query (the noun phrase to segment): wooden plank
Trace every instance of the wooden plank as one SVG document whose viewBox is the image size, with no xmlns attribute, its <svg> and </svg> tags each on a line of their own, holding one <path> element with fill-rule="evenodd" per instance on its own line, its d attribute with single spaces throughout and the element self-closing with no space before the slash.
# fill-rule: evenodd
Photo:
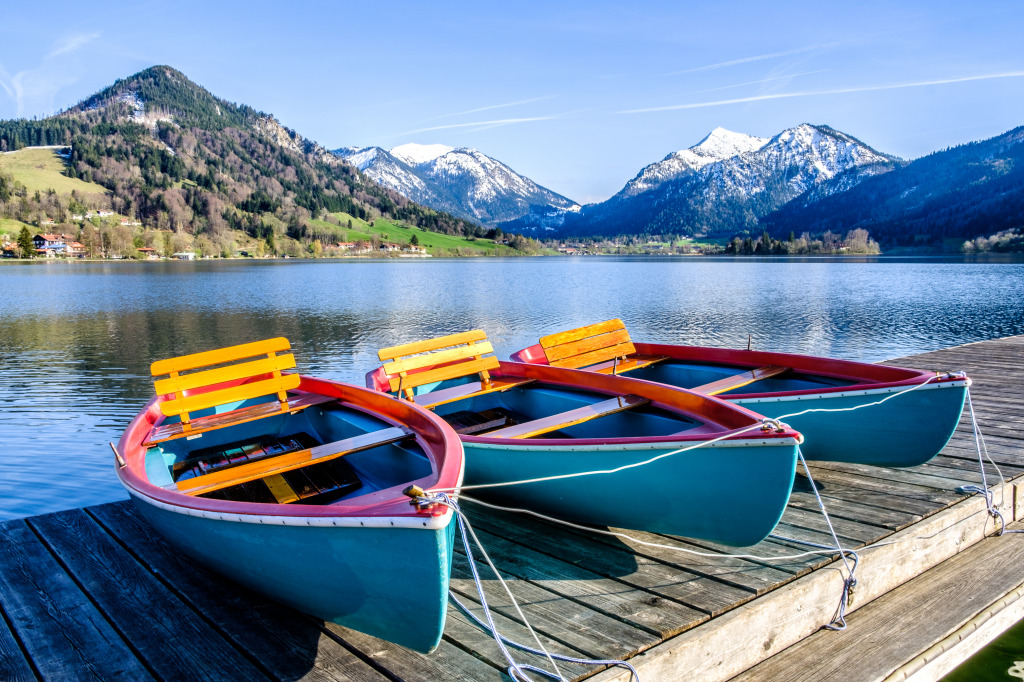
<svg viewBox="0 0 1024 682">
<path fill-rule="evenodd" d="M 277 679 L 302 679 L 314 682 L 379 682 L 385 679 L 383 675 L 344 647 L 322 633 L 316 620 L 257 594 L 190 560 L 160 537 L 139 515 L 130 502 L 115 502 L 86 509 L 147 571 L 259 664 L 270 677 Z"/>
<path fill-rule="evenodd" d="M 15 636 L 9 628 L 4 619 L 0 619 L 0 678 L 12 682 L 35 682 L 37 678 L 31 666 L 22 651 Z"/>
<path fill-rule="evenodd" d="M 577 355 L 549 363 L 553 366 L 573 369 L 580 368 L 610 360 L 617 357 L 624 358 L 629 355 L 636 352 L 632 343 L 630 342 Z"/>
<path fill-rule="evenodd" d="M 713 616 L 735 607 L 754 597 L 753 591 L 732 586 L 699 575 L 677 565 L 671 565 L 634 553 L 627 547 L 615 547 L 596 541 L 591 533 L 571 534 L 563 527 L 544 522 L 526 514 L 511 515 L 492 512 L 482 513 L 469 509 L 468 514 L 474 526 L 553 557 L 584 567 L 606 578 L 613 578 Z"/>
<path fill-rule="evenodd" d="M 494 352 L 491 342 L 485 341 L 410 357 L 405 357 L 382 365 L 387 375 L 396 375 L 402 372 L 408 372 L 433 365 L 438 365 L 461 361 L 486 355 Z"/>
<path fill-rule="evenodd" d="M 981 606 L 994 602 L 1021 584 L 1020 566 L 1024 559 L 1024 536 L 1008 536 L 985 540 L 890 592 L 851 615 L 845 632 L 820 631 L 738 676 L 733 682 L 751 682 L 768 679 L 784 679 L 799 682 L 818 680 L 882 679 L 972 618 Z"/>
<path fill-rule="evenodd" d="M 239 402 L 269 395 L 282 391 L 292 390 L 299 386 L 301 379 L 298 374 L 288 374 L 280 377 L 251 382 L 228 388 L 203 393 L 199 393 L 160 402 L 160 409 L 165 416 L 176 416 L 183 413 L 197 411 L 234 402 Z"/>
<path fill-rule="evenodd" d="M 766 366 L 744 372 L 696 387 L 690 390 L 710 395 L 716 395 L 745 386 L 758 381 L 775 376 L 787 371 L 791 368 L 776 366 Z"/>
<path fill-rule="evenodd" d="M 483 373 L 499 368 L 500 364 L 495 356 L 490 356 L 445 366 L 437 367 L 401 377 L 389 377 L 389 384 L 392 391 L 397 391 L 400 387 L 404 390 L 411 389 L 423 385 L 453 379 L 465 377 L 477 373 Z"/>
<path fill-rule="evenodd" d="M 114 627 L 131 638 L 132 646 L 149 670 L 158 678 L 174 680 L 214 679 L 218 680 L 266 678 L 260 670 L 162 584 L 80 509 L 31 518 L 30 523 L 78 583 L 88 586 L 90 599 Z"/>
<path fill-rule="evenodd" d="M 236 364 L 200 372 L 183 375 L 179 375 L 155 381 L 154 386 L 156 395 L 166 395 L 250 377 L 262 375 L 294 368 L 296 365 L 293 354 L 286 354 L 244 363 Z"/>
<path fill-rule="evenodd" d="M 466 384 L 421 394 L 414 397 L 414 402 L 422 407 L 432 408 L 449 403 L 494 392 L 500 392 L 535 382 L 535 379 L 516 379 L 512 380 L 498 379 L 493 379 L 485 385 L 481 382 L 470 382 Z"/>
<path fill-rule="evenodd" d="M 211 492 L 242 483 L 290 471 L 313 464 L 326 461 L 357 452 L 392 443 L 407 438 L 415 433 L 409 428 L 402 425 L 368 433 L 306 449 L 210 472 L 204 475 L 180 480 L 173 486 L 164 486 L 170 489 L 174 489 L 189 495 L 197 495 Z"/>
<path fill-rule="evenodd" d="M 486 433 L 485 437 L 523 439 L 547 433 L 633 408 L 650 403 L 649 399 L 630 394 L 613 398 L 572 410 L 560 413 L 543 418 L 518 424 Z"/>
<path fill-rule="evenodd" d="M 279 474 L 273 474 L 263 479 L 271 493 L 279 504 L 287 504 L 298 501 L 300 499 L 298 495 L 283 476 Z"/>
<path fill-rule="evenodd" d="M 544 349 L 546 357 L 550 364 L 557 366 L 558 361 L 601 350 L 624 345 L 631 344 L 629 335 L 625 328 L 619 329 L 586 337 L 572 342 L 548 346 L 541 344 Z"/>
<path fill-rule="evenodd" d="M 437 649 L 430 654 L 421 654 L 392 643 L 331 623 L 324 623 L 325 632 L 343 646 L 359 652 L 360 656 L 385 672 L 391 680 L 406 680 L 410 682 L 421 680 L 442 680 L 454 682 L 480 682 L 486 680 L 502 680 L 503 670 L 499 670 L 446 637 L 440 643 Z"/>
<path fill-rule="evenodd" d="M 143 444 L 148 446 L 169 440 L 191 436 L 226 427 L 257 420 L 282 413 L 281 405 L 277 400 L 240 409 L 208 416 L 193 420 L 188 431 L 184 431 L 184 425 L 179 422 L 165 424 L 159 423 L 153 427 Z M 287 413 L 294 413 L 315 405 L 336 401 L 338 398 L 310 393 L 303 393 L 296 397 L 289 399 Z"/>
<path fill-rule="evenodd" d="M 0 607 L 43 679 L 153 679 L 149 671 L 137 659 L 131 649 L 63 569 L 23 519 L 0 524 Z M 2 644 L 4 653 L 0 669 L 3 679 L 36 679 L 35 675 L 27 665 L 17 643 L 5 637 Z"/>
<path fill-rule="evenodd" d="M 842 573 L 837 570 L 817 570 L 772 591 L 742 608 L 731 611 L 713 621 L 714 627 L 694 629 L 662 643 L 632 660 L 642 678 L 671 682 L 698 679 L 710 682 L 726 680 L 816 631 L 832 617 L 842 585 Z M 861 551 L 857 576 L 859 581 L 854 601 L 849 608 L 851 612 L 977 542 L 992 532 L 992 523 L 988 521 L 983 498 L 971 498 L 898 533 L 883 544 Z M 591 678 L 596 682 L 627 682 L 628 675 L 609 669 Z"/>
<path fill-rule="evenodd" d="M 622 656 L 625 652 L 649 646 L 655 639 L 646 631 L 577 603 L 567 601 L 540 586 L 505 573 L 499 565 L 503 577 L 527 619 L 535 630 L 561 645 L 571 647 L 586 657 L 611 658 Z M 488 603 L 494 612 L 513 622 L 520 623 L 521 619 L 504 589 L 499 585 L 484 561 L 478 560 L 477 569 L 481 576 Z M 468 559 L 461 553 L 456 553 L 453 564 L 452 587 L 464 604 L 476 606 L 479 598 L 470 572 Z M 523 641 L 527 643 L 532 639 L 528 637 Z"/>
<path fill-rule="evenodd" d="M 585 568 L 546 555 L 484 531 L 476 532 L 505 578 L 526 580 L 568 599 L 649 633 L 649 644 L 654 644 L 657 640 L 688 629 L 697 621 L 703 621 L 706 615 L 698 611 L 656 596 L 616 580 L 604 578 Z"/>
<path fill-rule="evenodd" d="M 168 359 L 159 360 L 151 364 L 151 376 L 160 376 L 174 372 L 181 372 L 203 367 L 235 361 L 240 359 L 289 350 L 291 345 L 286 338 L 279 337 L 270 339 L 232 346 Z"/>
<path fill-rule="evenodd" d="M 487 334 L 482 330 L 479 329 L 443 336 L 381 349 L 378 353 L 378 359 L 384 361 L 436 350 L 462 344 L 479 342 L 487 340 Z"/>
<path fill-rule="evenodd" d="M 621 319 L 611 319 L 609 320 L 540 337 L 539 344 L 544 348 L 552 347 L 576 341 L 598 334 L 606 333 L 619 329 L 625 329 L 625 326 Z"/>
</svg>

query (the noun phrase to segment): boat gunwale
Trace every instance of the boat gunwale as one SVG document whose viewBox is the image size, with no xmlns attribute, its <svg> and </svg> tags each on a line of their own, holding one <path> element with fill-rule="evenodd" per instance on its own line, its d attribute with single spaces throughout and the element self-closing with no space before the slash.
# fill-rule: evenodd
<svg viewBox="0 0 1024 682">
<path fill-rule="evenodd" d="M 853 384 L 842 386 L 825 386 L 799 390 L 719 394 L 720 398 L 731 401 L 758 399 L 783 399 L 789 397 L 813 396 L 907 387 L 928 383 L 936 386 L 945 383 L 966 381 L 970 385 L 969 378 L 952 374 L 940 375 L 933 371 L 781 352 L 634 342 L 638 355 L 666 356 L 669 361 L 677 360 L 709 365 L 728 365 L 736 367 L 741 371 L 766 366 L 783 366 L 806 375 L 851 380 Z M 535 344 L 511 354 L 511 362 L 538 366 L 548 366 L 541 345 Z M 836 366 L 841 371 L 831 371 L 822 364 Z M 885 378 L 877 376 L 899 374 L 901 378 Z M 652 380 L 640 380 L 658 383 Z"/>
<path fill-rule="evenodd" d="M 362 496 L 339 500 L 328 505 L 315 505 L 238 502 L 192 496 L 151 484 L 144 472 L 146 447 L 142 445 L 151 428 L 165 419 L 158 404 L 167 396 L 156 396 L 149 401 L 126 428 L 115 449 L 127 464 L 116 467 L 118 477 L 129 492 L 185 513 L 226 520 L 225 516 L 245 517 L 251 520 L 260 517 L 291 525 L 355 525 L 355 523 L 312 523 L 314 519 L 363 521 L 365 527 L 368 519 L 395 520 L 395 527 L 433 527 L 432 519 L 445 518 L 444 526 L 450 521 L 450 509 L 441 504 L 419 510 L 401 491 L 412 482 L 421 487 L 456 490 L 461 486 L 464 472 L 464 461 L 461 442 L 451 427 L 438 416 L 415 404 L 396 400 L 360 386 L 301 375 L 298 390 L 337 397 L 343 407 L 368 414 L 393 426 L 411 426 L 414 432 L 413 436 L 430 462 L 431 474 Z M 372 502 L 360 501 L 368 497 L 374 498 Z M 311 523 L 295 523 L 305 519 Z M 409 521 L 426 522 L 416 525 Z"/>
<path fill-rule="evenodd" d="M 579 446 L 611 445 L 678 444 L 705 442 L 714 438 L 735 442 L 778 440 L 780 445 L 804 440 L 799 433 L 786 425 L 780 430 L 738 432 L 763 423 L 762 416 L 742 406 L 718 398 L 663 384 L 621 376 L 604 375 L 586 371 L 535 364 L 501 361 L 498 369 L 491 372 L 492 378 L 516 378 L 535 379 L 536 383 L 522 385 L 522 390 L 531 390 L 543 385 L 551 385 L 559 388 L 580 389 L 610 396 L 633 394 L 650 399 L 650 406 L 702 422 L 695 429 L 659 436 L 643 436 L 576 438 L 490 438 L 485 435 L 459 435 L 466 444 L 482 444 L 512 448 L 525 447 L 569 448 Z M 367 386 L 388 396 L 388 378 L 381 366 L 366 374 Z"/>
</svg>

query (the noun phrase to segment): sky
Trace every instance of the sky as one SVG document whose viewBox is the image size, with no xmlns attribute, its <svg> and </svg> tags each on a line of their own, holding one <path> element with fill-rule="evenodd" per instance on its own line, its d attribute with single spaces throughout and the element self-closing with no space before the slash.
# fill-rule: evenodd
<svg viewBox="0 0 1024 682">
<path fill-rule="evenodd" d="M 476 148 L 554 191 L 584 204 L 603 200 L 620 190 L 642 167 L 695 144 L 716 127 L 768 138 L 799 123 L 826 124 L 880 150 L 909 160 L 957 144 L 992 137 L 1024 123 L 1024 13 L 1017 2 L 875 1 L 844 3 L 796 2 L 533 2 L 308 2 L 291 4 L 256 2 L 45 2 L 8 4 L 0 22 L 0 119 L 48 116 L 127 76 L 159 63 L 173 66 L 217 96 L 272 114 L 283 124 L 330 149 L 345 146 L 392 147 L 411 142 Z"/>
</svg>

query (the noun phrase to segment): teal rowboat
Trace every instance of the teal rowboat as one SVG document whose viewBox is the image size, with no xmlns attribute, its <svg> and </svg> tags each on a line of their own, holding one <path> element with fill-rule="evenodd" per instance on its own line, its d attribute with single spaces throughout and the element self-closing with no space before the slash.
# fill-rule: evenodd
<svg viewBox="0 0 1024 682">
<path fill-rule="evenodd" d="M 715 398 L 637 380 L 549 367 L 499 362 L 481 330 L 381 350 L 381 360 L 391 360 L 367 375 L 367 386 L 431 408 L 461 435 L 466 457 L 465 495 L 516 508 L 524 508 L 575 522 L 701 538 L 732 545 L 755 545 L 772 531 L 785 509 L 793 484 L 800 435 L 793 430 L 764 424 L 758 415 Z"/>
<path fill-rule="evenodd" d="M 444 628 L 455 524 L 453 511 L 442 505 L 416 507 L 402 491 L 409 485 L 458 489 L 462 478 L 462 446 L 449 425 L 425 409 L 359 387 L 271 370 L 268 365 L 295 362 L 275 353 L 287 348 L 287 340 L 279 339 L 154 363 L 154 374 L 172 373 L 171 380 L 157 381 L 157 394 L 130 424 L 116 448 L 118 475 L 144 518 L 179 550 L 214 570 L 269 597 L 314 616 L 427 653 L 437 646 Z M 186 374 L 186 368 L 223 362 L 230 355 L 264 359 L 232 366 L 235 377 L 223 382 L 224 368 Z"/>
<path fill-rule="evenodd" d="M 793 354 L 703 347 L 633 343 L 620 320 L 612 320 L 542 338 L 540 343 L 512 354 L 512 359 L 518 362 L 579 368 L 594 372 L 624 374 L 633 378 L 715 395 L 768 417 L 781 419 L 804 435 L 803 453 L 809 459 L 897 467 L 921 465 L 941 452 L 959 423 L 970 381 L 963 373 L 935 372 Z"/>
</svg>

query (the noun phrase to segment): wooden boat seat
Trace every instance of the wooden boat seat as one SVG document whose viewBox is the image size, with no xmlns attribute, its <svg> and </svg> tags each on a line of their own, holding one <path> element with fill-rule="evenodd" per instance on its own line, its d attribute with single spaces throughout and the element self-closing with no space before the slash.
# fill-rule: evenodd
<svg viewBox="0 0 1024 682">
<path fill-rule="evenodd" d="M 531 382 L 533 379 L 509 380 L 492 380 L 489 371 L 499 368 L 499 361 L 493 354 L 493 348 L 482 329 L 381 349 L 377 354 L 389 379 L 389 388 L 401 397 L 428 408 L 488 393 L 505 390 Z M 479 381 L 418 395 L 412 390 L 417 387 L 442 381 L 467 377 L 474 374 L 479 375 Z"/>
<path fill-rule="evenodd" d="M 779 366 L 765 366 L 720 379 L 710 383 L 695 387 L 690 390 L 708 395 L 716 395 L 748 385 L 755 382 L 775 376 L 787 371 L 791 368 Z"/>
<path fill-rule="evenodd" d="M 414 432 L 406 426 L 396 426 L 325 444 L 216 470 L 202 475 L 180 480 L 163 487 L 193 496 L 207 493 L 258 479 L 264 480 L 278 501 L 284 503 L 297 500 L 299 496 L 289 499 L 294 493 L 281 475 L 286 472 L 376 447 L 396 442 L 412 436 Z"/>
<path fill-rule="evenodd" d="M 542 337 L 539 342 L 550 365 L 574 369 L 581 368 L 605 374 L 615 374 L 640 368 L 665 360 L 665 356 L 639 356 L 623 323 L 619 318 L 602 322 Z"/>
<path fill-rule="evenodd" d="M 146 446 L 181 437 L 185 437 L 282 413 L 294 412 L 334 399 L 325 396 L 305 394 L 289 399 L 287 392 L 300 384 L 298 374 L 283 374 L 282 370 L 295 368 L 293 354 L 277 355 L 290 348 L 289 340 L 279 337 L 271 339 L 157 361 L 150 366 L 153 377 L 168 376 L 153 382 L 157 395 L 174 396 L 160 403 L 161 412 L 166 416 L 180 416 L 180 422 L 155 425 L 144 442 Z M 229 411 L 192 419 L 189 413 L 242 401 L 276 395 L 276 400 Z M 243 379 L 248 381 L 227 387 L 220 386 L 227 382 L 235 382 Z M 238 362 L 258 356 L 266 356 L 254 361 Z M 197 369 L 204 370 L 182 374 Z"/>
<path fill-rule="evenodd" d="M 597 418 L 637 407 L 649 403 L 649 399 L 631 394 L 627 394 L 582 407 L 535 420 L 518 424 L 486 433 L 481 435 L 490 438 L 507 438 L 522 439 L 540 435 L 585 422 Z"/>
</svg>

